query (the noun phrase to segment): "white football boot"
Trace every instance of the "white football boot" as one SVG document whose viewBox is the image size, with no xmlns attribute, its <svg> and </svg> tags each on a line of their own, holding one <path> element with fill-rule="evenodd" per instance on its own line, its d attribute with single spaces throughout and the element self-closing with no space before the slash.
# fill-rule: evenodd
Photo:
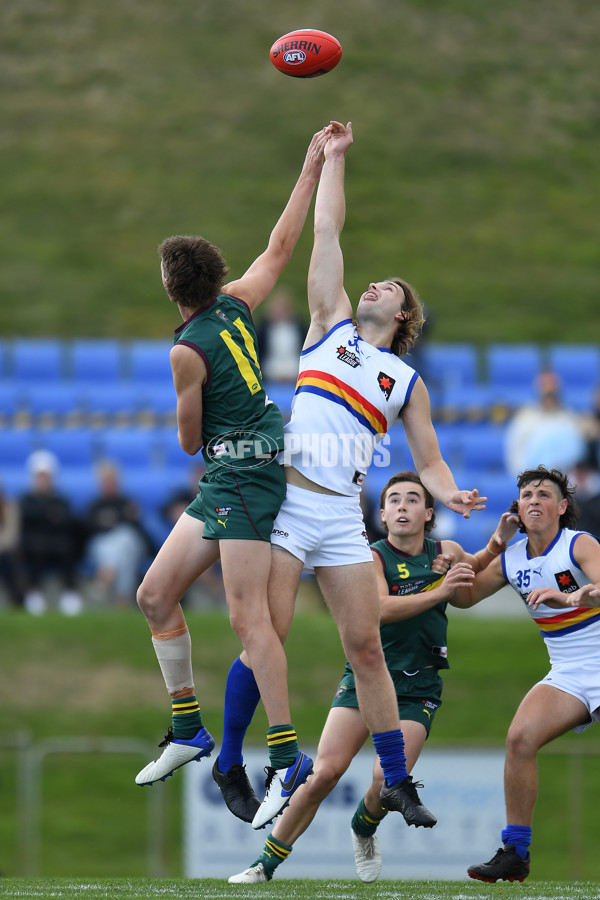
<svg viewBox="0 0 600 900">
<path fill-rule="evenodd" d="M 175 770 L 193 760 L 199 760 L 204 757 L 209 757 L 215 745 L 214 739 L 203 726 L 192 739 L 188 740 L 177 739 L 173 737 L 173 733 L 171 727 L 159 747 L 165 747 L 162 754 L 155 760 L 151 762 L 138 773 L 135 779 L 137 785 L 149 785 L 159 780 L 163 781 L 168 777 L 172 775 Z"/>
</svg>

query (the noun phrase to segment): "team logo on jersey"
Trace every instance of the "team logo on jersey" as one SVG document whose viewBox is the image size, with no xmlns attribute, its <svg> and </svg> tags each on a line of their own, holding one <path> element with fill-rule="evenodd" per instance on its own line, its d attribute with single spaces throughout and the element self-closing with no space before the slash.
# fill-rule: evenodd
<svg viewBox="0 0 600 900">
<path fill-rule="evenodd" d="M 352 479 L 352 483 L 354 484 L 361 485 L 363 484 L 365 478 L 365 474 L 360 472 L 356 470 Z"/>
<path fill-rule="evenodd" d="M 229 320 L 225 313 L 219 308 L 215 309 L 215 314 L 219 317 L 225 321 L 229 321 Z"/>
<path fill-rule="evenodd" d="M 378 376 L 378 384 L 385 397 L 388 401 L 396 381 L 384 372 L 380 372 Z"/>
<path fill-rule="evenodd" d="M 336 351 L 339 360 L 345 362 L 353 368 L 360 366 L 360 361 L 358 355 L 354 353 L 341 344 Z"/>
<path fill-rule="evenodd" d="M 559 591 L 566 593 L 571 593 L 579 589 L 573 575 L 568 569 L 564 571 L 559 573 L 555 573 L 555 577 Z"/>
</svg>

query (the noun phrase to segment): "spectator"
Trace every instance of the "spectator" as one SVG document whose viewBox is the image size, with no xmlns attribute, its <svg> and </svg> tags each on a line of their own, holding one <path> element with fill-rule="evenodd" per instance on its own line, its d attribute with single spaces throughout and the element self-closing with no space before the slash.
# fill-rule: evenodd
<svg viewBox="0 0 600 900">
<path fill-rule="evenodd" d="M 31 489 L 20 498 L 21 531 L 19 555 L 22 563 L 25 586 L 24 606 L 27 611 L 36 616 L 46 612 L 47 600 L 44 590 L 44 581 L 49 574 L 57 574 L 62 584 L 62 591 L 59 598 L 59 609 L 66 615 L 76 615 L 82 611 L 82 600 L 76 588 L 76 576 L 78 560 L 78 551 L 76 521 L 67 498 L 56 490 L 55 481 L 59 464 L 53 453 L 39 449 L 30 455 L 27 464 L 31 479 Z"/>
<path fill-rule="evenodd" d="M 266 381 L 295 382 L 298 374 L 298 361 L 307 329 L 295 312 L 290 292 L 280 289 L 267 304 L 265 314 L 257 330 L 258 350 L 263 375 Z"/>
<path fill-rule="evenodd" d="M 507 427 L 505 442 L 505 457 L 507 470 L 516 477 L 525 470 L 543 465 L 551 469 L 569 470 L 586 456 L 586 443 L 580 418 L 562 404 L 560 396 L 560 381 L 553 372 L 543 372 L 535 382 L 539 397 L 536 403 L 525 405 L 517 411 Z"/>
<path fill-rule="evenodd" d="M 99 486 L 99 496 L 89 505 L 84 518 L 84 528 L 87 538 L 85 553 L 86 560 L 91 566 L 95 582 L 92 589 L 103 600 L 108 600 L 118 606 L 132 605 L 135 601 L 135 594 L 143 573 L 144 560 L 155 553 L 155 549 L 149 536 L 141 523 L 139 510 L 135 501 L 122 493 L 119 468 L 106 460 L 98 466 L 97 475 Z"/>
<path fill-rule="evenodd" d="M 596 470 L 600 470 L 600 386 L 595 391 L 593 408 L 582 416 L 582 426 L 587 446 L 586 460 L 589 465 Z"/>
<path fill-rule="evenodd" d="M 17 554 L 19 543 L 19 536 L 20 524 L 19 507 L 17 503 L 5 496 L 0 485 L 0 582 L 4 587 L 9 603 L 13 606 L 21 606 L 23 601 L 22 592 L 18 583 L 17 570 Z"/>
</svg>

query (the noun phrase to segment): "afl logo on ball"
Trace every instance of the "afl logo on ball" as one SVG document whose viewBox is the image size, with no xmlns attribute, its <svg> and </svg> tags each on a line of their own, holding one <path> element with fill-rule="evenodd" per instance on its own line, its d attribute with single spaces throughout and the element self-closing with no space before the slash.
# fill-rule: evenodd
<svg viewBox="0 0 600 900">
<path fill-rule="evenodd" d="M 283 60 L 286 64 L 293 65 L 298 65 L 303 63 L 306 59 L 306 55 L 303 50 L 293 49 L 295 50 L 290 50 L 284 53 Z"/>
</svg>

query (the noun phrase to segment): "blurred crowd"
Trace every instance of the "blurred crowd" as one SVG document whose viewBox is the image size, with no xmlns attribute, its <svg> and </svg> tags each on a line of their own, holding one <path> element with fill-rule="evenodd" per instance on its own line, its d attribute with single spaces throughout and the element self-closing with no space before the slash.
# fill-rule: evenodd
<svg viewBox="0 0 600 900">
<path fill-rule="evenodd" d="M 157 548 L 154 539 L 145 527 L 137 502 L 122 492 L 119 466 L 108 460 L 100 462 L 95 469 L 97 494 L 81 514 L 76 515 L 68 498 L 57 488 L 58 460 L 50 451 L 36 450 L 26 461 L 30 485 L 16 500 L 7 497 L 0 486 L 0 587 L 8 604 L 16 608 L 23 608 L 32 615 L 41 615 L 53 604 L 65 615 L 75 616 L 87 608 L 113 607 L 128 608 L 134 607 L 137 587 Z M 196 494 L 197 471 L 193 473 L 195 480 L 187 489 L 180 489 L 169 498 L 160 511 L 168 530 Z M 215 605 L 222 603 L 222 590 L 218 572 L 215 566 L 207 575 L 201 586 L 204 600 Z"/>
<path fill-rule="evenodd" d="M 3 492 L 0 475 L 0 603 L 39 615 L 52 605 L 69 616 L 93 606 L 134 607 L 137 587 L 162 539 L 155 528 L 148 528 L 137 502 L 123 491 L 119 463 L 106 459 L 98 462 L 88 476 L 96 483 L 96 494 L 85 508 L 76 510 L 57 486 L 58 458 L 47 450 L 36 450 L 25 462 L 29 486 L 19 495 Z M 502 360 L 502 374 L 512 379 L 527 400 L 503 406 L 501 392 L 491 383 L 477 385 L 474 371 L 465 390 L 473 402 L 478 396 L 487 410 L 488 444 L 494 443 L 489 460 L 485 459 L 480 416 L 473 416 L 473 403 L 465 403 L 463 416 L 453 419 L 447 397 L 459 396 L 460 382 L 450 379 L 445 388 L 436 372 L 444 345 L 430 345 L 432 322 L 429 313 L 426 330 L 407 361 L 421 374 L 430 391 L 433 415 L 445 457 L 461 483 L 465 478 L 487 494 L 486 475 L 501 472 L 509 478 L 512 492 L 515 477 L 525 469 L 541 464 L 566 471 L 577 488 L 577 500 L 581 510 L 580 527 L 600 537 L 600 387 L 596 387 L 594 398 L 576 408 L 574 388 L 571 377 L 562 380 L 550 367 L 541 367 L 533 377 L 523 378 L 517 365 Z M 306 326 L 295 312 L 293 298 L 283 289 L 272 297 L 257 328 L 263 373 L 287 416 Z M 189 486 L 177 489 L 158 510 L 165 536 L 197 492 L 197 482 L 203 470 L 201 466 L 193 470 Z M 369 542 L 382 538 L 378 499 L 379 482 L 369 475 L 361 498 Z M 193 599 L 202 604 L 224 607 L 224 594 L 218 564 L 205 574 Z M 442 429 L 450 425 L 461 449 L 456 453 L 442 441 Z M 455 516 L 438 517 L 446 532 L 438 537 L 454 537 Z M 395 456 L 390 464 L 396 470 L 411 468 L 410 457 Z M 456 355 L 452 364 L 440 371 L 458 374 Z M 486 515 L 497 516 L 492 495 Z M 392 444 L 405 441 L 403 436 L 392 436 Z M 436 407 L 436 398 L 443 394 L 447 400 Z"/>
</svg>

